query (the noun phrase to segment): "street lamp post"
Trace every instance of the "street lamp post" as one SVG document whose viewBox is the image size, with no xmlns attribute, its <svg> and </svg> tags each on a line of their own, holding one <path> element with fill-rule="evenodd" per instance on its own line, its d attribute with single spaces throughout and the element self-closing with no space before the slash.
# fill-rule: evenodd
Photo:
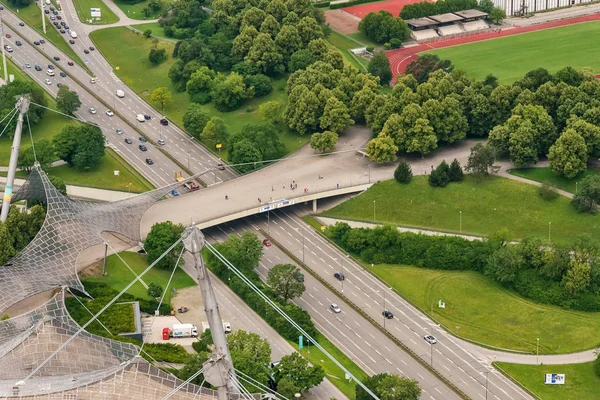
<svg viewBox="0 0 600 400">
<path fill-rule="evenodd" d="M 129 198 L 131 191 L 130 193 L 130 188 L 132 184 L 133 183 L 129 183 L 129 184 L 125 186 L 128 188 L 128 196 Z"/>
<path fill-rule="evenodd" d="M 539 362 L 539 340 L 541 339 L 537 338 L 536 353 L 536 364 L 540 363 Z"/>
</svg>

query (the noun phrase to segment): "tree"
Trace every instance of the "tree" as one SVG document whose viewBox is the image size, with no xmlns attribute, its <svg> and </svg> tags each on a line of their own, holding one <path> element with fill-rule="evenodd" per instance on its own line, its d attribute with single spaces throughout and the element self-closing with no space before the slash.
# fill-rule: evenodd
<svg viewBox="0 0 600 400">
<path fill-rule="evenodd" d="M 476 176 L 479 182 L 483 177 L 487 176 L 491 173 L 496 173 L 500 167 L 495 165 L 494 164 L 496 157 L 495 151 L 488 145 L 483 145 L 482 143 L 478 143 L 469 150 L 471 150 L 465 170 Z"/>
<path fill-rule="evenodd" d="M 152 65 L 158 65 L 162 63 L 167 60 L 168 56 L 166 50 L 162 48 L 161 49 L 151 48 L 149 52 L 148 59 Z"/>
<path fill-rule="evenodd" d="M 408 26 L 401 18 L 395 18 L 390 12 L 383 10 L 376 12 L 372 12 L 366 15 L 359 23 L 359 30 L 371 39 L 379 43 L 389 42 L 393 38 L 400 40 L 406 39 L 410 33 Z"/>
<path fill-rule="evenodd" d="M 324 36 L 320 26 L 314 18 L 310 17 L 303 17 L 296 26 L 296 28 L 304 46 L 307 46 L 311 41 L 316 39 L 323 38 Z"/>
<path fill-rule="evenodd" d="M 286 66 L 289 66 L 289 62 L 292 55 L 301 49 L 302 44 L 302 40 L 295 26 L 285 25 L 281 29 L 275 38 L 275 44 L 279 52 L 283 57 L 283 61 Z"/>
<path fill-rule="evenodd" d="M 174 224 L 170 221 L 156 223 L 153 225 L 144 242 L 144 249 L 147 254 L 148 262 L 153 263 L 170 247 L 178 240 L 185 229 L 183 225 L 178 224 Z M 184 243 L 180 242 L 155 265 L 159 268 L 168 269 L 174 268 Z M 179 263 L 183 263 L 182 259 Z"/>
<path fill-rule="evenodd" d="M 276 19 L 271 15 L 267 15 L 267 16 L 264 20 L 260 26 L 259 32 L 268 34 L 270 37 L 274 39 L 276 37 L 280 30 L 280 25 Z"/>
<path fill-rule="evenodd" d="M 502 8 L 498 7 L 494 7 L 490 13 L 489 14 L 488 18 L 496 24 L 500 24 L 505 18 L 506 20 L 506 14 L 504 10 Z"/>
<path fill-rule="evenodd" d="M 147 291 L 149 296 L 153 298 L 159 298 L 162 296 L 163 292 L 163 287 L 158 284 L 154 282 L 151 282 L 148 286 L 148 287 Z"/>
<path fill-rule="evenodd" d="M 300 392 L 301 390 L 294 382 L 291 378 L 283 378 L 277 382 L 277 391 L 282 397 L 286 399 L 290 399 L 294 398 L 295 394 Z"/>
<path fill-rule="evenodd" d="M 479 3 L 478 9 L 486 13 L 491 13 L 494 7 L 495 7 L 493 1 L 491 0 L 481 0 Z"/>
<path fill-rule="evenodd" d="M 562 281 L 564 287 L 567 293 L 574 296 L 582 293 L 587 289 L 591 282 L 591 263 L 587 260 L 579 260 L 575 256 L 570 262 Z"/>
<path fill-rule="evenodd" d="M 405 75 L 412 75 L 416 79 L 418 83 L 422 83 L 428 80 L 430 74 L 436 70 L 441 69 L 446 72 L 452 72 L 453 66 L 449 60 L 440 60 L 438 56 L 433 54 L 425 54 L 420 56 L 415 60 L 410 62 L 405 70 Z"/>
<path fill-rule="evenodd" d="M 325 131 L 321 133 L 317 132 L 311 135 L 310 144 L 311 148 L 318 151 L 322 152 L 331 151 L 335 150 L 335 147 L 338 140 L 338 134 L 334 132 L 330 131 Z"/>
<path fill-rule="evenodd" d="M 82 125 L 78 126 L 70 125 L 64 128 L 53 140 L 53 145 L 57 157 L 78 169 L 82 170 L 94 168 L 98 165 L 105 152 L 105 139 L 102 133 L 98 127 L 89 125 Z"/>
<path fill-rule="evenodd" d="M 162 111 L 164 112 L 165 103 L 166 104 L 168 104 L 172 102 L 172 97 L 171 93 L 169 89 L 165 87 L 160 87 L 151 92 L 151 100 L 154 102 L 160 103 Z"/>
<path fill-rule="evenodd" d="M 13 240 L 8 228 L 7 224 L 0 222 L 0 265 L 4 265 L 8 260 L 16 255 L 16 251 L 13 246 Z"/>
<path fill-rule="evenodd" d="M 40 139 L 35 144 L 35 158 L 34 155 L 34 147 L 29 146 L 19 152 L 18 163 L 17 165 L 19 169 L 30 171 L 33 167 L 36 160 L 39 162 L 42 169 L 47 170 L 56 158 L 53 146 L 51 141 L 46 139 Z"/>
<path fill-rule="evenodd" d="M 245 77 L 245 82 L 248 87 L 254 91 L 255 96 L 264 96 L 270 93 L 272 89 L 271 79 L 265 75 L 261 74 L 256 74 Z"/>
<path fill-rule="evenodd" d="M 417 381 L 391 374 L 385 373 L 369 377 L 363 380 L 364 385 L 368 388 L 382 400 L 418 400 L 421 394 L 421 390 Z M 371 395 L 366 392 L 362 387 L 356 384 L 356 400 L 368 400 L 372 399 Z"/>
<path fill-rule="evenodd" d="M 276 124 L 280 121 L 282 108 L 282 103 L 278 101 L 270 101 L 261 104 L 258 109 L 259 115 L 266 121 L 272 124 Z"/>
<path fill-rule="evenodd" d="M 596 212 L 597 205 L 600 203 L 600 176 L 594 175 L 588 175 L 580 182 L 578 194 L 576 193 L 571 202 L 579 212 Z"/>
<path fill-rule="evenodd" d="M 517 246 L 505 245 L 491 254 L 487 261 L 485 269 L 485 274 L 502 283 L 510 283 L 514 282 L 519 271 L 525 267 L 525 260 L 519 252 L 519 248 Z"/>
<path fill-rule="evenodd" d="M 394 144 L 394 140 L 388 136 L 380 134 L 378 137 L 370 140 L 365 149 L 366 154 L 369 156 L 370 160 L 382 164 L 390 162 L 396 160 L 396 154 L 398 151 L 398 147 Z"/>
<path fill-rule="evenodd" d="M 201 139 L 211 142 L 215 144 L 221 144 L 226 145 L 229 139 L 229 134 L 226 127 L 224 120 L 218 117 L 212 117 L 206 124 L 203 130 L 201 135 Z"/>
<path fill-rule="evenodd" d="M 387 85 L 391 79 L 392 75 L 390 67 L 390 63 L 384 51 L 377 51 L 374 55 L 370 61 L 368 65 L 368 72 L 375 76 L 379 76 L 381 85 Z"/>
<path fill-rule="evenodd" d="M 548 182 L 543 182 L 539 189 L 538 193 L 544 200 L 549 201 L 553 200 L 559 197 L 559 194 L 555 186 Z"/>
<path fill-rule="evenodd" d="M 350 116 L 346 105 L 335 97 L 329 97 L 326 102 L 323 113 L 320 119 L 320 125 L 321 129 L 331 131 L 337 133 L 341 132 L 354 123 Z"/>
<path fill-rule="evenodd" d="M 57 106 L 59 110 L 66 114 L 71 115 L 78 110 L 82 103 L 81 102 L 78 95 L 76 91 L 70 91 L 68 85 L 61 85 L 61 87 L 59 88 L 56 100 Z"/>
<path fill-rule="evenodd" d="M 240 131 L 232 136 L 230 140 L 229 147 L 230 152 L 235 152 L 236 145 L 241 141 L 246 140 L 254 146 L 261 154 L 261 160 L 274 160 L 283 155 L 284 148 L 279 139 L 279 133 L 276 127 L 268 123 L 266 124 L 252 124 L 244 125 Z"/>
<path fill-rule="evenodd" d="M 146 38 L 150 38 L 152 35 L 152 30 L 150 29 L 145 29 L 143 32 L 144 37 Z"/>
<path fill-rule="evenodd" d="M 319 113 L 319 100 L 315 94 L 304 85 L 296 85 L 292 90 L 289 96 L 287 106 L 284 112 L 284 121 L 290 129 L 297 131 L 301 135 L 305 134 L 311 131 L 315 131 L 318 123 Z"/>
<path fill-rule="evenodd" d="M 227 336 L 227 339 L 232 359 L 236 369 L 248 375 L 263 385 L 267 385 L 269 380 L 269 367 L 271 359 L 271 349 L 267 340 L 261 338 L 258 334 L 247 332 L 243 330 L 237 330 Z"/>
<path fill-rule="evenodd" d="M 205 66 L 199 67 L 199 69 L 192 73 L 186 84 L 186 90 L 193 102 L 204 104 L 208 103 L 210 100 L 210 92 L 214 84 L 214 80 L 217 74 L 212 70 Z"/>
<path fill-rule="evenodd" d="M 292 54 L 288 63 L 288 72 L 294 72 L 298 70 L 305 69 L 311 64 L 312 64 L 314 60 L 314 56 L 311 52 L 306 49 L 302 49 L 297 51 Z"/>
<path fill-rule="evenodd" d="M 179 378 L 186 381 L 194 375 L 203 368 L 203 364 L 211 357 L 211 353 L 207 352 L 200 352 L 200 353 L 192 355 L 190 359 L 176 374 Z M 193 379 L 189 382 L 197 385 L 201 385 L 205 380 L 203 374 L 200 374 Z"/>
<path fill-rule="evenodd" d="M 455 158 L 451 164 L 448 171 L 448 175 L 450 182 L 458 182 L 463 180 L 464 176 L 462 168 L 458 160 Z"/>
<path fill-rule="evenodd" d="M 549 163 L 554 173 L 562 175 L 569 179 L 573 178 L 587 169 L 588 151 L 583 137 L 573 129 L 566 129 L 559 138 L 554 145 L 550 147 L 549 158 Z"/>
<path fill-rule="evenodd" d="M 296 266 L 289 264 L 277 264 L 269 270 L 267 278 L 267 284 L 280 296 L 286 301 L 300 296 L 304 293 L 305 289 L 304 283 L 299 281 L 298 276 L 300 274 L 300 270 Z"/>
<path fill-rule="evenodd" d="M 299 387 L 301 391 L 306 391 L 311 388 L 320 384 L 323 380 L 325 376 L 325 372 L 321 366 L 310 366 L 309 362 L 297 352 L 294 352 L 283 357 L 280 361 L 276 368 L 275 375 L 275 380 L 279 381 L 283 379 L 291 379 L 297 387 Z"/>
<path fill-rule="evenodd" d="M 266 33 L 260 33 L 254 40 L 244 60 L 250 64 L 255 66 L 266 75 L 273 76 L 284 72 L 285 68 L 283 62 L 283 55 L 279 53 L 277 46 L 270 35 Z"/>
<path fill-rule="evenodd" d="M 67 190 L 66 185 L 62 179 L 52 175 L 48 175 L 48 177 L 53 186 L 57 189 L 58 192 L 65 196 L 67 196 Z"/>
<path fill-rule="evenodd" d="M 406 161 L 402 161 L 397 167 L 395 170 L 394 174 L 394 178 L 397 182 L 406 184 L 410 183 L 410 182 L 412 178 L 412 169 L 410 165 Z"/>
<path fill-rule="evenodd" d="M 219 81 L 213 88 L 211 95 L 215 103 L 216 108 L 220 111 L 231 111 L 239 107 L 245 99 L 253 97 L 253 90 L 249 90 L 246 85 L 242 76 L 232 71 L 225 79 Z"/>
<path fill-rule="evenodd" d="M 447 186 L 450 181 L 449 174 L 449 169 L 448 165 L 445 160 L 441 160 L 443 161 L 433 170 L 429 176 L 428 180 L 430 185 L 434 187 L 443 187 Z"/>
<path fill-rule="evenodd" d="M 193 136 L 198 139 L 200 139 L 202 133 L 210 118 L 209 114 L 205 111 L 204 111 L 200 105 L 195 103 L 191 103 L 185 113 L 183 119 L 184 128 Z"/>
</svg>

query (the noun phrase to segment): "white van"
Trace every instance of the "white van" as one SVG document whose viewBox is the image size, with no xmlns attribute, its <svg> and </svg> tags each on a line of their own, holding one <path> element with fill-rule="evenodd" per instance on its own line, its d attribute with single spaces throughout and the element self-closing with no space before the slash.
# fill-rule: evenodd
<svg viewBox="0 0 600 400">
<path fill-rule="evenodd" d="M 125 95 L 124 91 L 120 90 L 117 90 L 116 92 L 116 96 L 120 98 L 124 98 L 125 96 Z"/>
<path fill-rule="evenodd" d="M 51 5 L 51 1 L 49 0 L 45 0 L 46 5 Z"/>
<path fill-rule="evenodd" d="M 77 35 L 75 31 L 70 31 L 70 33 L 69 31 L 70 35 L 73 39 L 77 38 Z"/>
<path fill-rule="evenodd" d="M 55 76 L 55 72 L 52 70 L 48 69 L 47 71 L 47 75 L 50 76 Z"/>
</svg>

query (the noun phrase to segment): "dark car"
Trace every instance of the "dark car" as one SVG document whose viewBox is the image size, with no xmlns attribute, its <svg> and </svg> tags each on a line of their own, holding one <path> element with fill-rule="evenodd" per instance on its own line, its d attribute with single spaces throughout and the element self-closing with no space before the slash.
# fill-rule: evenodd
<svg viewBox="0 0 600 400">
<path fill-rule="evenodd" d="M 36 45 L 40 45 L 40 43 L 41 42 L 37 41 L 32 42 Z"/>
<path fill-rule="evenodd" d="M 49 14 L 50 12 L 50 11 L 46 9 L 45 11 L 44 9 L 45 14 Z"/>
<path fill-rule="evenodd" d="M 56 68 L 52 65 L 50 63 L 48 66 L 48 69 L 53 70 Z"/>
<path fill-rule="evenodd" d="M 52 6 L 49 7 L 50 11 L 55 11 L 55 8 Z"/>
<path fill-rule="evenodd" d="M 45 40 L 41 39 L 38 41 L 42 44 L 46 43 L 45 42 Z"/>
<path fill-rule="evenodd" d="M 337 280 L 342 281 L 346 278 L 345 277 L 344 274 L 340 272 L 336 272 L 335 274 L 334 272 L 334 276 Z"/>
<path fill-rule="evenodd" d="M 151 120 L 151 116 L 148 114 L 144 114 L 145 121 L 146 120 Z"/>
<path fill-rule="evenodd" d="M 55 56 L 52 58 L 56 61 L 60 61 L 60 57 L 56 56 Z"/>
<path fill-rule="evenodd" d="M 22 42 L 21 42 L 17 40 L 16 42 L 15 40 L 15 44 L 18 46 L 22 46 Z"/>
<path fill-rule="evenodd" d="M 143 142 L 147 142 L 147 139 L 145 137 L 141 136 L 139 137 L 139 141 Z"/>
<path fill-rule="evenodd" d="M 133 142 L 131 138 L 127 137 L 124 141 L 128 144 L 132 144 L 132 142 Z"/>
<path fill-rule="evenodd" d="M 160 124 L 164 126 L 168 126 L 168 120 L 164 118 L 160 120 Z"/>
<path fill-rule="evenodd" d="M 393 313 L 387 310 L 386 310 L 382 312 L 382 316 L 383 316 L 387 319 L 393 319 Z"/>
<path fill-rule="evenodd" d="M 25 26 L 24 22 L 19 22 L 19 26 L 23 27 L 24 26 Z"/>
<path fill-rule="evenodd" d="M 75 41 L 72 39 L 70 39 L 69 42 L 71 44 L 75 44 Z"/>
<path fill-rule="evenodd" d="M 61 21 L 60 24 L 61 26 L 66 27 L 67 23 L 65 21 Z"/>
<path fill-rule="evenodd" d="M 67 63 L 69 66 L 74 66 L 74 62 L 70 61 Z"/>
<path fill-rule="evenodd" d="M 295 279 L 299 282 L 304 282 L 304 275 L 299 271 L 295 271 L 294 274 L 293 273 Z"/>
<path fill-rule="evenodd" d="M 60 20 L 63 18 L 59 15 L 58 14 L 56 18 L 59 20 Z"/>
<path fill-rule="evenodd" d="M 41 71 L 42 69 L 39 65 L 35 65 L 35 70 L 37 71 Z"/>
<path fill-rule="evenodd" d="M 65 29 L 69 29 L 69 27 L 67 23 L 65 22 L 63 26 Z"/>
<path fill-rule="evenodd" d="M 96 49 L 92 46 L 90 46 L 89 49 L 90 51 L 94 51 Z"/>
<path fill-rule="evenodd" d="M 60 74 L 61 77 L 66 77 L 67 76 L 66 73 L 61 71 Z"/>
<path fill-rule="evenodd" d="M 59 87 L 59 88 L 63 85 L 60 83 L 61 82 L 57 83 L 57 87 Z"/>
<path fill-rule="evenodd" d="M 65 34 L 67 32 L 63 29 L 61 29 L 60 32 L 61 34 Z"/>
<path fill-rule="evenodd" d="M 86 49 L 84 49 L 84 53 L 87 54 L 89 54 L 89 51 Z"/>
<path fill-rule="evenodd" d="M 223 163 L 218 163 L 217 166 L 219 170 L 225 170 L 225 167 Z"/>
<path fill-rule="evenodd" d="M 149 158 L 146 158 L 145 160 L 148 165 L 152 165 L 153 164 L 153 160 Z"/>
<path fill-rule="evenodd" d="M 147 147 L 144 145 L 139 145 L 139 149 L 144 152 L 147 151 Z"/>
</svg>

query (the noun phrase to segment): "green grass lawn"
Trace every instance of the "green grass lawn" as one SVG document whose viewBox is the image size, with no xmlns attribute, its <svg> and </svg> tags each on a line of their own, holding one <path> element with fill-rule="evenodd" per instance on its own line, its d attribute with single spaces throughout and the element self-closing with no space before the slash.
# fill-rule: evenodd
<svg viewBox="0 0 600 400">
<path fill-rule="evenodd" d="M 119 21 L 119 19 L 102 0 L 73 0 L 73 2 L 80 20 L 85 23 L 91 23 L 88 21 L 92 20 L 91 13 L 91 8 L 101 8 L 101 18 L 98 22 L 94 17 L 92 24 L 109 24 L 114 23 Z"/>
<path fill-rule="evenodd" d="M 17 7 L 5 0 L 0 0 L 0 3 L 14 12 L 18 12 L 19 17 L 40 33 L 41 37 L 44 37 L 66 54 L 70 58 L 75 62 L 76 62 L 89 72 L 84 62 L 76 55 L 74 51 L 59 32 L 54 27 L 49 19 L 46 19 L 47 34 L 43 33 L 41 17 L 41 12 L 38 6 L 33 2 L 29 6 L 22 8 Z"/>
<path fill-rule="evenodd" d="M 368 61 L 361 57 L 355 56 L 348 51 L 348 50 L 362 47 L 366 47 L 366 45 L 358 41 L 340 33 L 333 30 L 330 35 L 326 39 L 328 43 L 338 49 L 341 53 L 346 61 L 361 71 L 364 71 L 368 65 Z"/>
<path fill-rule="evenodd" d="M 508 171 L 510 174 L 528 179 L 539 182 L 548 182 L 558 188 L 574 194 L 578 188 L 577 183 L 581 181 L 585 177 L 591 175 L 596 175 L 600 174 L 600 170 L 596 169 L 589 169 L 575 178 L 570 180 L 558 175 L 555 175 L 549 167 L 542 168 L 514 168 Z"/>
<path fill-rule="evenodd" d="M 172 93 L 172 104 L 165 106 L 165 115 L 181 127 L 183 126 L 182 118 L 190 102 L 189 97 L 186 92 L 177 93 L 168 76 L 168 71 L 175 61 L 172 57 L 159 66 L 152 66 L 146 57 L 153 45 L 151 40 L 124 27 L 118 27 L 94 31 L 90 36 L 99 49 L 115 69 L 120 68 L 114 72 L 130 87 L 150 103 L 151 92 L 158 87 L 168 87 Z M 203 106 L 211 116 L 217 116 L 224 119 L 231 134 L 238 132 L 245 124 L 264 123 L 257 110 L 259 105 L 264 102 L 275 100 L 285 103 L 287 99 L 285 92 L 286 78 L 273 81 L 273 91 L 267 96 L 251 99 L 238 109 L 231 112 L 219 112 L 212 103 Z M 280 139 L 286 148 L 286 153 L 294 151 L 310 140 L 309 134 L 302 137 L 282 127 Z M 166 49 L 168 54 L 172 54 L 175 43 L 161 41 L 158 47 Z M 226 159 L 227 153 L 223 152 L 221 156 Z"/>
<path fill-rule="evenodd" d="M 430 187 L 426 176 L 414 176 L 410 185 L 402 185 L 392 180 L 379 182 L 362 194 L 335 207 L 323 214 L 327 216 L 369 221 L 373 220 L 373 201 L 376 201 L 376 217 L 378 222 L 448 231 L 458 232 L 460 221 L 459 214 L 462 210 L 462 232 L 466 234 L 489 235 L 506 227 L 517 239 L 529 236 L 548 237 L 549 222 L 551 222 L 551 240 L 563 243 L 571 242 L 583 232 L 595 236 L 600 235 L 600 216 L 577 212 L 570 204 L 568 198 L 562 196 L 548 203 L 539 196 L 537 187 L 500 177 L 490 177 L 479 183 L 468 174 L 463 182 L 450 184 L 445 188 Z"/>
<path fill-rule="evenodd" d="M 136 277 L 123 263 L 116 255 L 112 255 L 107 258 L 106 268 L 107 276 L 85 277 L 86 281 L 104 282 L 112 288 L 116 290 L 120 291 Z M 196 284 L 192 278 L 190 277 L 180 268 L 175 272 L 173 279 L 169 288 L 165 288 L 172 271 L 157 268 L 153 268 L 141 279 L 147 284 L 154 282 L 162 286 L 166 291 L 165 301 L 168 305 L 170 301 L 172 292 L 171 288 L 180 289 L 192 286 Z M 136 274 L 141 273 L 149 265 L 145 256 L 140 255 L 134 252 L 121 252 L 119 254 L 127 263 Z M 152 299 L 147 295 L 147 290 L 139 281 L 126 292 L 134 296 L 145 299 Z"/>
<path fill-rule="evenodd" d="M 600 378 L 593 371 L 592 363 L 559 365 L 526 365 L 502 363 L 494 363 L 542 399 L 547 400 L 593 400 L 598 399 L 600 388 Z M 558 373 L 565 374 L 565 385 L 548 385 L 544 384 L 544 376 L 548 373 Z"/>
<path fill-rule="evenodd" d="M 147 29 L 151 29 L 153 35 L 156 36 L 160 37 L 167 38 L 167 37 L 162 26 L 157 22 L 150 22 L 152 23 L 138 24 L 132 26 L 138 30 L 143 31 Z"/>
<path fill-rule="evenodd" d="M 500 83 L 511 83 L 523 77 L 527 71 L 542 67 L 553 73 L 566 66 L 571 66 L 577 69 L 590 66 L 596 72 L 600 71 L 600 46 L 596 38 L 600 36 L 600 22 L 584 23 L 495 39 L 430 51 L 429 53 L 437 54 L 440 58 L 451 60 L 456 68 L 463 69 L 473 78 L 482 79 L 489 74 L 493 74 L 498 78 Z"/>
<path fill-rule="evenodd" d="M 169 7 L 169 2 L 163 2 L 163 8 L 160 10 L 152 13 L 147 17 L 143 14 L 142 10 L 148 6 L 149 0 L 147 0 L 134 4 L 130 4 L 126 3 L 121 0 L 114 0 L 114 2 L 129 18 L 133 19 L 144 20 L 148 20 L 157 19 L 161 14 L 163 10 Z"/>
<path fill-rule="evenodd" d="M 552 354 L 574 352 L 592 348 L 600 344 L 600 313 L 575 312 L 556 307 L 541 305 L 523 298 L 483 275 L 472 271 L 444 271 L 397 265 L 375 265 L 374 272 L 427 313 L 433 312 L 433 316 L 450 330 L 466 338 L 496 347 L 536 353 L 536 339 L 540 337 L 540 353 Z M 441 299 L 447 304 L 445 309 L 437 308 L 437 302 Z"/>
<path fill-rule="evenodd" d="M 336 365 L 315 346 L 307 346 L 305 340 L 303 349 L 299 350 L 297 342 L 288 342 L 298 351 L 312 364 L 322 366 L 328 379 L 350 399 L 355 399 L 355 381 L 349 382 L 345 379 L 345 374 L 343 370 Z M 368 376 L 350 359 L 341 351 L 321 334 L 319 333 L 315 338 L 322 347 L 333 356 L 358 379 L 362 381 Z"/>
</svg>

